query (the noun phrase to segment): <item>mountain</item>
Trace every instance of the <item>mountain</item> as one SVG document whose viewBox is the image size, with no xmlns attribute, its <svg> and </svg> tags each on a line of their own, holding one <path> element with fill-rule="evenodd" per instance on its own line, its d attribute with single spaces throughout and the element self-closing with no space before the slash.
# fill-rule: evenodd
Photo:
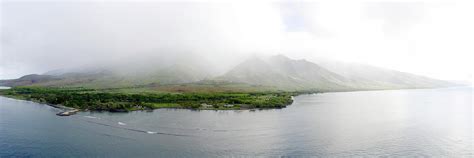
<svg viewBox="0 0 474 158">
<path fill-rule="evenodd" d="M 170 66 L 162 67 L 156 67 L 144 69 L 139 67 L 125 70 L 113 68 L 82 69 L 80 70 L 58 70 L 50 71 L 40 75 L 36 74 L 28 75 L 22 77 L 18 79 L 8 80 L 0 80 L 0 86 L 23 86 L 28 85 L 49 86 L 58 87 L 69 86 L 73 87 L 76 86 L 94 88 L 111 88 L 128 87 L 146 85 L 181 84 L 197 82 L 211 77 L 211 74 L 201 67 L 194 65 L 175 64 Z"/>
<path fill-rule="evenodd" d="M 0 85 L 13 87 L 18 86 L 36 85 L 41 86 L 69 86 L 90 83 L 106 78 L 111 78 L 112 74 L 104 70 L 102 71 L 92 71 L 68 72 L 60 70 L 56 70 L 42 74 L 35 74 L 27 75 L 17 79 L 7 80 L 0 80 Z"/>
<path fill-rule="evenodd" d="M 18 79 L 10 80 L 0 80 L 0 85 L 9 86 L 37 85 L 42 86 L 77 86 L 93 88 L 115 88 L 141 86 L 154 87 L 158 85 L 178 85 L 169 89 L 190 89 L 189 85 L 199 86 L 204 89 L 211 89 L 219 87 L 219 84 L 224 85 L 231 85 L 231 87 L 239 89 L 235 85 L 247 85 L 255 88 L 285 90 L 289 91 L 298 90 L 338 91 L 357 90 L 393 89 L 412 88 L 431 88 L 438 87 L 453 86 L 452 83 L 407 73 L 360 64 L 354 64 L 331 61 L 319 61 L 315 63 L 304 60 L 294 60 L 282 55 L 275 56 L 263 58 L 253 57 L 239 64 L 222 75 L 216 77 L 213 73 L 209 71 L 209 66 L 204 62 L 199 63 L 195 61 L 177 62 L 166 65 L 147 65 L 142 63 L 141 65 L 123 64 L 127 67 L 111 67 L 77 70 L 59 70 L 51 71 L 41 75 L 27 75 Z"/>
<path fill-rule="evenodd" d="M 336 73 L 350 80 L 350 83 L 348 84 L 357 89 L 393 89 L 416 88 L 430 88 L 451 86 L 456 85 L 450 82 L 439 80 L 417 75 L 388 69 L 381 68 L 365 64 L 351 63 L 342 62 L 329 60 L 318 60 L 316 63 L 327 69 L 332 72 Z"/>
<path fill-rule="evenodd" d="M 281 55 L 263 59 L 257 58 L 252 58 L 240 64 L 219 78 L 219 79 L 228 81 L 245 83 L 255 85 L 273 86 L 279 89 L 294 89 L 298 90 L 315 89 L 324 91 L 353 90 L 397 89 L 408 88 L 429 88 L 451 86 L 454 84 L 448 82 L 393 70 L 385 69 L 367 65 L 355 64 L 351 64 L 333 61 L 323 61 L 315 63 L 304 60 L 294 60 Z"/>
<path fill-rule="evenodd" d="M 0 80 L 0 86 L 8 86 L 12 87 L 17 86 L 29 85 L 33 84 L 42 83 L 61 80 L 61 78 L 54 76 L 50 75 L 46 75 L 30 74 L 31 75 L 26 75 L 17 79 L 5 80 Z"/>
<path fill-rule="evenodd" d="M 273 86 L 279 89 L 290 90 L 314 89 L 327 90 L 340 90 L 349 88 L 345 84 L 347 79 L 320 66 L 314 63 L 309 62 L 305 60 L 293 60 L 281 55 L 279 55 L 263 59 L 254 57 L 238 65 L 217 79 L 256 85 Z"/>
</svg>

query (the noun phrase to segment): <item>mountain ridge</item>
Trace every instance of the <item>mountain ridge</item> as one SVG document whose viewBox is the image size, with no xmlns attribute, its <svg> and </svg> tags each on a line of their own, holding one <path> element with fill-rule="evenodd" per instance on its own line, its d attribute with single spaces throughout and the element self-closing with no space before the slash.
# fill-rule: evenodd
<svg viewBox="0 0 474 158">
<path fill-rule="evenodd" d="M 448 82 L 389 69 L 385 69 L 367 65 L 361 65 L 347 64 L 333 61 L 329 62 L 325 61 L 311 62 L 303 59 L 295 60 L 282 55 L 278 55 L 264 58 L 260 57 L 252 57 L 242 62 L 223 74 L 218 76 L 213 76 L 207 71 L 205 66 L 179 63 L 142 72 L 138 69 L 126 73 L 105 69 L 101 69 L 71 72 L 59 70 L 55 70 L 47 72 L 41 75 L 26 75 L 17 79 L 7 80 L 0 80 L 0 85 L 13 87 L 18 86 L 26 86 L 31 85 L 56 87 L 67 86 L 79 86 L 99 88 L 111 88 L 140 86 L 173 85 L 190 85 L 204 81 L 216 81 L 214 86 L 218 83 L 240 83 L 249 85 L 255 87 L 271 87 L 276 90 L 292 91 L 307 90 L 332 91 L 366 90 L 387 89 L 420 88 L 430 88 L 452 86 L 453 84 Z"/>
</svg>

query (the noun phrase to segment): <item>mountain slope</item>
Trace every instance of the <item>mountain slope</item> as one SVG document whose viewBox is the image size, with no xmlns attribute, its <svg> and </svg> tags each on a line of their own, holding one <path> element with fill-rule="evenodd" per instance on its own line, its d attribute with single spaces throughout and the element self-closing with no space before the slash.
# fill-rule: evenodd
<svg viewBox="0 0 474 158">
<path fill-rule="evenodd" d="M 449 82 L 430 78 L 413 74 L 387 69 L 377 67 L 363 64 L 349 63 L 340 62 L 336 61 L 324 60 L 320 60 L 316 62 L 323 67 L 329 70 L 346 78 L 351 80 L 350 85 L 355 88 L 361 89 L 392 89 L 415 88 L 430 88 L 452 86 L 455 84 Z"/>
<path fill-rule="evenodd" d="M 9 87 L 28 85 L 40 83 L 51 82 L 61 80 L 61 78 L 54 76 L 50 75 L 46 75 L 30 74 L 31 75 L 26 75 L 17 79 L 5 80 L 0 80 L 0 86 L 11 86 Z"/>
<path fill-rule="evenodd" d="M 33 74 L 35 75 L 27 75 L 18 79 L 8 80 L 0 80 L 0 85 L 13 87 L 18 86 L 34 85 L 43 86 L 63 87 L 64 86 L 76 86 L 94 88 L 115 88 L 136 86 L 154 84 L 180 84 L 196 82 L 203 80 L 210 77 L 210 73 L 199 67 L 190 65 L 177 64 L 165 67 L 164 68 L 158 67 L 143 69 L 138 68 L 136 69 L 123 71 L 109 68 L 79 70 L 54 70 L 41 75 Z"/>
<path fill-rule="evenodd" d="M 264 59 L 256 58 L 252 58 L 240 64 L 219 78 L 217 79 L 256 85 L 273 86 L 280 89 L 289 90 L 316 89 L 327 90 L 333 89 L 336 90 L 349 88 L 345 84 L 346 80 L 345 78 L 329 71 L 316 64 L 303 60 L 293 60 L 281 55 L 275 56 Z"/>
<path fill-rule="evenodd" d="M 336 91 L 359 90 L 393 89 L 414 88 L 428 88 L 452 86 L 454 85 L 448 82 L 402 72 L 366 65 L 345 63 L 333 61 L 319 61 L 315 63 L 304 60 L 294 60 L 281 55 L 264 58 L 251 58 L 239 64 L 221 76 L 215 78 L 209 71 L 209 66 L 204 63 L 192 62 L 176 62 L 171 65 L 161 66 L 153 66 L 144 64 L 139 66 L 132 65 L 118 69 L 118 67 L 70 71 L 60 70 L 51 71 L 42 75 L 29 75 L 13 80 L 0 80 L 0 86 L 18 86 L 31 85 L 61 87 L 66 86 L 76 86 L 94 88 L 114 88 L 144 86 L 152 88 L 161 85 L 182 85 L 179 89 L 186 89 L 182 86 L 192 84 L 199 85 L 208 85 L 204 80 L 212 83 L 206 89 L 219 88 L 218 83 L 234 85 L 247 85 L 257 89 L 273 89 L 290 91 L 301 90 Z"/>
<path fill-rule="evenodd" d="M 303 60 L 293 60 L 280 55 L 262 59 L 256 58 L 252 58 L 238 65 L 233 69 L 219 78 L 219 79 L 228 81 L 245 83 L 255 85 L 275 86 L 280 89 L 289 90 L 300 90 L 315 89 L 325 91 L 353 90 L 397 89 L 410 88 L 430 88 L 452 86 L 454 85 L 448 82 L 393 70 L 385 69 L 367 65 L 351 64 L 333 61 L 322 61 L 317 64 Z"/>
</svg>

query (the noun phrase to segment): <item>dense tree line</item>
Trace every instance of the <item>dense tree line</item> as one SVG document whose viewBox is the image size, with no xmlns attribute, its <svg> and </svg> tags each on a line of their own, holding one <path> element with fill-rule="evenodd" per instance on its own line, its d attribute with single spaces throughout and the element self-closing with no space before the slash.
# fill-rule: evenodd
<svg viewBox="0 0 474 158">
<path fill-rule="evenodd" d="M 166 104 L 166 107 L 183 108 L 190 108 L 195 109 L 204 108 L 200 105 L 205 104 L 212 105 L 212 108 L 219 109 L 224 109 L 229 106 L 223 105 L 236 105 L 232 108 L 243 106 L 250 108 L 282 108 L 292 103 L 291 96 L 296 93 L 282 92 L 265 92 L 243 93 L 143 93 L 135 94 L 120 92 L 106 92 L 92 89 L 72 88 L 56 88 L 34 87 L 17 87 L 11 89 L 2 91 L 2 95 L 7 95 L 21 97 L 28 100 L 51 104 L 59 104 L 70 107 L 82 109 L 114 111 L 125 111 L 157 108 L 156 104 Z"/>
</svg>

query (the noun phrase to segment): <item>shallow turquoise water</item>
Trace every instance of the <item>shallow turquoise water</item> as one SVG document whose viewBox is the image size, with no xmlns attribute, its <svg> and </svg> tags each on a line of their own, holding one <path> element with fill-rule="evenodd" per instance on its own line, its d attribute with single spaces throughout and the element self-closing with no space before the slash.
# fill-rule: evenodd
<svg viewBox="0 0 474 158">
<path fill-rule="evenodd" d="M 209 157 L 232 156 L 408 156 L 465 157 L 474 156 L 473 139 L 473 88 L 449 88 L 444 89 L 402 90 L 331 93 L 297 96 L 293 104 L 285 109 L 248 111 L 199 111 L 162 109 L 149 112 L 111 113 L 85 112 L 69 117 L 59 117 L 55 115 L 59 110 L 40 104 L 0 97 L 0 157 L 157 157 Z"/>
</svg>

